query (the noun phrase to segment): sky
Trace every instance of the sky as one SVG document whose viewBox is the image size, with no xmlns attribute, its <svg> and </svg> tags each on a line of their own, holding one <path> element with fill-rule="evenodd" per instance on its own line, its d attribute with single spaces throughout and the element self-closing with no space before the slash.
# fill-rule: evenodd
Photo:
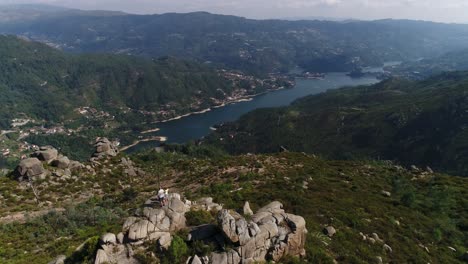
<svg viewBox="0 0 468 264">
<path fill-rule="evenodd" d="M 258 19 L 271 18 L 296 18 L 319 17 L 363 19 L 368 20 L 388 18 L 425 20 L 443 22 L 468 23 L 468 0 L 0 0 L 0 4 L 41 3 L 83 9 L 113 10 L 139 14 L 150 14 L 172 12 L 208 11 L 214 13 L 235 15 Z"/>
</svg>

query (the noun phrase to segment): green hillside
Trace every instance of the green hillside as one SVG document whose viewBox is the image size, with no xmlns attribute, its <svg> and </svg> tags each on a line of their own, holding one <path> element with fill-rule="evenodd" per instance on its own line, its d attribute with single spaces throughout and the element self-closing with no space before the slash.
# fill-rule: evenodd
<svg viewBox="0 0 468 264">
<path fill-rule="evenodd" d="M 0 179 L 1 197 L 0 216 L 5 217 L 25 210 L 32 214 L 53 208 L 58 210 L 26 221 L 0 224 L 0 263 L 46 263 L 61 253 L 74 258 L 66 263 L 92 263 L 98 236 L 106 232 L 118 232 L 126 216 L 131 215 L 159 188 L 158 175 L 166 188 L 186 195 L 188 199 L 210 196 L 228 208 L 241 209 L 245 201 L 249 201 L 254 211 L 272 200 L 282 201 L 287 211 L 306 217 L 308 232 L 306 246 L 307 257 L 299 262 L 286 258 L 280 263 L 333 263 L 333 259 L 341 263 L 373 263 L 379 255 L 385 263 L 463 263 L 463 256 L 468 248 L 467 225 L 467 179 L 424 171 L 409 171 L 388 162 L 356 162 L 330 161 L 298 153 L 288 153 L 265 155 L 223 156 L 209 149 L 186 146 L 177 152 L 161 154 L 153 152 L 144 153 L 131 157 L 147 173 L 132 178 L 124 173 L 119 157 L 95 167 L 97 175 L 84 172 L 78 175 L 78 180 L 49 178 L 45 181 L 36 182 L 42 204 L 36 205 L 32 192 L 15 181 L 4 177 Z M 332 225 L 338 233 L 330 239 L 322 234 L 323 226 Z M 361 236 L 370 236 L 375 232 L 382 241 L 373 243 Z M 89 238 L 93 238 L 82 251 L 76 251 L 77 247 Z M 383 247 L 384 243 L 391 247 L 392 252 L 386 251 Z M 84 202 L 82 194 L 92 198 Z M 151 254 L 152 247 L 148 247 L 147 254 Z M 60 185 L 50 184 L 59 181 Z"/>
<path fill-rule="evenodd" d="M 442 72 L 455 71 L 468 71 L 468 49 L 463 49 L 444 54 L 444 55 L 434 58 L 428 58 L 415 61 L 409 61 L 397 66 L 394 66 L 388 69 L 393 75 L 407 78 L 416 79 L 420 80 L 435 75 L 441 74 Z"/>
<path fill-rule="evenodd" d="M 233 89 L 232 85 L 211 68 L 193 62 L 176 60 L 168 57 L 154 60 L 144 59 L 121 55 L 68 55 L 42 44 L 18 39 L 14 37 L 0 37 L 0 90 L 1 94 L 0 127 L 8 127 L 11 119 L 19 116 L 23 113 L 30 117 L 52 121 L 61 121 L 72 115 L 75 108 L 82 106 L 91 106 L 101 110 L 116 112 L 122 109 L 130 108 L 135 110 L 158 111 L 170 104 L 172 108 L 181 113 L 189 112 L 192 104 L 196 102 L 207 106 L 211 104 L 210 98 L 222 98 L 226 96 L 217 89 L 228 93 Z"/>
<path fill-rule="evenodd" d="M 468 98 L 466 93 L 468 85 L 468 74 L 464 72 L 443 74 L 423 81 L 415 82 L 392 79 L 373 86 L 340 89 L 298 100 L 290 106 L 285 108 L 257 110 L 242 117 L 239 121 L 223 125 L 209 137 L 208 142 L 218 145 L 233 153 L 248 153 L 277 152 L 282 148 L 292 151 L 302 151 L 339 159 L 366 158 L 396 160 L 407 165 L 429 166 L 435 169 L 453 173 L 468 175 L 467 159 L 468 155 L 468 131 L 466 126 L 468 122 Z"/>
</svg>

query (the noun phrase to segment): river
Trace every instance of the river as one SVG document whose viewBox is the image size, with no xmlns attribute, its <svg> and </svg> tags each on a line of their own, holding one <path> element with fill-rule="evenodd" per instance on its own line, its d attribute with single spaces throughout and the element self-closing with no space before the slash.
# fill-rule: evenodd
<svg viewBox="0 0 468 264">
<path fill-rule="evenodd" d="M 232 104 L 201 114 L 193 115 L 169 122 L 154 124 L 160 130 L 149 135 L 155 136 L 164 136 L 168 137 L 167 143 L 182 143 L 201 138 L 207 135 L 211 132 L 210 128 L 217 124 L 236 120 L 244 114 L 259 108 L 276 107 L 284 106 L 288 105 L 297 99 L 309 95 L 317 94 L 332 89 L 348 86 L 367 85 L 379 82 L 375 77 L 351 78 L 344 73 L 328 73 L 323 80 L 307 79 L 297 79 L 295 88 L 274 91 L 261 95 L 254 98 L 250 101 Z M 159 142 L 149 141 L 151 142 L 142 142 L 135 146 L 127 150 L 127 152 L 133 152 L 158 146 Z"/>
</svg>

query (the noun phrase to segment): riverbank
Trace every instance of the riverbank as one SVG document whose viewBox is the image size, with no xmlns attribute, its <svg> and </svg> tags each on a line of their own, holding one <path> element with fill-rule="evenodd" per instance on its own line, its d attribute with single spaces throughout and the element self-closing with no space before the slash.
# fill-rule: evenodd
<svg viewBox="0 0 468 264">
<path fill-rule="evenodd" d="M 161 129 L 157 128 L 153 128 L 155 129 L 151 129 L 144 131 L 143 131 L 139 134 L 145 134 L 157 132 Z"/>
<path fill-rule="evenodd" d="M 348 86 L 369 85 L 380 81 L 373 77 L 356 79 L 351 78 L 344 73 L 328 73 L 324 80 L 296 79 L 296 85 L 291 89 L 286 88 L 274 91 L 262 92 L 263 96 L 253 95 L 237 99 L 236 101 L 248 99 L 246 102 L 238 103 L 233 102 L 227 103 L 223 106 L 211 107 L 211 111 L 207 111 L 203 114 L 193 115 L 169 122 L 160 123 L 154 126 L 160 128 L 158 135 L 162 135 L 169 136 L 167 143 L 183 144 L 190 141 L 199 139 L 211 133 L 216 126 L 223 123 L 230 122 L 238 119 L 245 114 L 259 108 L 280 107 L 288 105 L 300 98 L 324 92 L 328 90 Z M 128 150 L 127 152 L 136 152 L 142 150 L 156 147 L 158 144 L 150 142 L 144 142 Z"/>
<path fill-rule="evenodd" d="M 154 137 L 143 139 L 138 140 L 131 144 L 120 148 L 120 151 L 123 152 L 131 148 L 136 146 L 141 143 L 145 142 L 149 142 L 154 141 L 163 142 L 167 141 L 168 138 L 163 136 L 156 136 Z"/>
<path fill-rule="evenodd" d="M 279 87 L 281 88 L 268 90 L 267 91 L 251 95 L 243 96 L 239 98 L 232 100 L 228 100 L 222 104 L 213 106 L 199 111 L 192 112 L 174 117 L 172 118 L 160 121 L 152 122 L 152 124 L 164 123 L 173 121 L 177 120 L 194 115 L 197 115 L 206 113 L 215 109 L 221 108 L 226 106 L 243 102 L 248 102 L 252 101 L 255 97 L 269 93 L 285 89 L 285 87 Z"/>
</svg>

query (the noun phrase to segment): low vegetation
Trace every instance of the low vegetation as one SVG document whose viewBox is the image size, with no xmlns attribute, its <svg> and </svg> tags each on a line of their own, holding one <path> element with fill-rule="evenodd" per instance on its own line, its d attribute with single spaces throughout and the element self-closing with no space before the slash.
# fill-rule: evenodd
<svg viewBox="0 0 468 264">
<path fill-rule="evenodd" d="M 306 154 L 296 153 L 287 153 L 264 155 L 227 156 L 215 158 L 192 156 L 178 152 L 163 153 L 147 152 L 131 156 L 137 167 L 146 169 L 147 173 L 136 178 L 127 176 L 117 166 L 120 156 L 102 166 L 115 166 L 110 172 L 100 172 L 95 176 L 84 174 L 76 181 L 65 182 L 60 188 L 43 187 L 43 201 L 48 200 L 52 203 L 48 208 L 66 208 L 38 217 L 33 217 L 25 222 L 4 223 L 0 225 L 1 232 L 0 259 L 4 263 L 46 262 L 57 255 L 65 253 L 77 259 L 77 263 L 86 262 L 87 254 L 75 253 L 77 247 L 91 237 L 110 231 L 116 232 L 120 229 L 124 217 L 130 214 L 158 189 L 158 174 L 165 188 L 182 193 L 189 199 L 210 196 L 227 208 L 241 209 L 245 201 L 249 201 L 254 211 L 274 199 L 283 203 L 288 211 L 305 217 L 309 231 L 306 246 L 308 263 L 332 263 L 333 259 L 345 263 L 372 263 L 379 255 L 385 262 L 406 263 L 410 262 L 453 263 L 462 263 L 462 257 L 468 248 L 468 216 L 465 209 L 468 205 L 468 181 L 464 178 L 418 170 L 409 171 L 390 162 L 376 161 L 330 161 Z M 21 191 L 16 181 L 2 177 L 2 216 L 26 209 L 32 214 L 39 209 L 33 202 L 25 208 L 27 189 Z M 211 252 L 213 249 L 183 242 L 176 245 L 159 260 L 172 262 L 195 252 Z M 73 197 L 83 193 L 85 189 L 96 197 L 73 206 L 73 201 L 65 199 L 54 200 L 50 197 L 67 196 Z M 192 225 L 214 220 L 210 214 L 190 212 L 187 218 Z M 336 228 L 337 232 L 331 239 L 322 233 L 323 228 L 330 225 Z M 373 243 L 368 239 L 375 232 L 382 241 Z M 143 252 L 137 256 L 144 259 L 152 257 Z M 287 259 L 282 263 L 299 263 L 294 259 Z M 93 251 L 92 243 L 88 243 L 87 252 Z M 79 182 L 92 182 L 88 188 Z M 391 247 L 391 252 L 384 249 L 384 243 Z"/>
</svg>

